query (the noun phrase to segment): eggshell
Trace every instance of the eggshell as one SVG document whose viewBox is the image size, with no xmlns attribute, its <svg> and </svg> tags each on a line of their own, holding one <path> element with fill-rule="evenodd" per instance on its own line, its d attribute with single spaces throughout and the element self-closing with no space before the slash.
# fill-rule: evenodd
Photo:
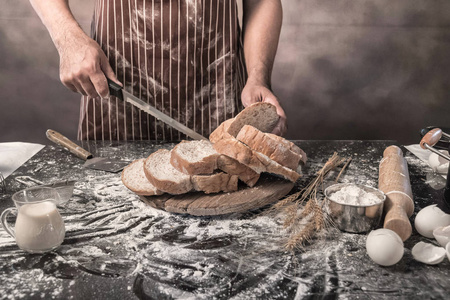
<svg viewBox="0 0 450 300">
<path fill-rule="evenodd" d="M 450 261 L 450 243 L 448 243 L 445 248 L 447 257 Z"/>
<path fill-rule="evenodd" d="M 442 262 L 445 257 L 446 253 L 446 251 L 444 248 L 435 246 L 434 245 L 429 243 L 419 242 L 412 248 L 411 252 L 415 260 L 422 262 L 426 264 L 433 265 Z"/>
<path fill-rule="evenodd" d="M 366 249 L 369 256 L 374 262 L 380 265 L 385 266 L 390 266 L 395 264 L 400 261 L 403 256 L 404 252 L 404 248 L 402 239 L 393 231 L 385 228 L 372 231 L 368 234 L 366 241 Z"/>
<path fill-rule="evenodd" d="M 448 227 L 439 227 L 433 230 L 433 235 L 439 244 L 444 247 L 450 242 L 450 226 L 446 226 Z"/>
<path fill-rule="evenodd" d="M 415 221 L 415 227 L 418 232 L 422 235 L 429 238 L 433 238 L 433 230 L 439 227 L 444 227 L 450 225 L 450 215 L 445 213 L 435 205 L 430 205 L 420 210 L 416 216 Z"/>
<path fill-rule="evenodd" d="M 439 173 L 442 174 L 447 174 L 447 173 L 449 166 L 449 161 L 448 161 L 440 156 L 433 152 L 432 152 L 429 157 L 428 162 L 430 166 L 434 171 Z M 439 151 L 444 154 L 448 155 L 448 151 L 443 150 Z"/>
</svg>

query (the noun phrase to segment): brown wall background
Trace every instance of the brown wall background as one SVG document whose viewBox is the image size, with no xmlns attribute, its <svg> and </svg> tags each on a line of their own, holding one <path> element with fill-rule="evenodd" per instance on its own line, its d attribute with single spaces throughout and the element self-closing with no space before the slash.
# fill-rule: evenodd
<svg viewBox="0 0 450 300">
<path fill-rule="evenodd" d="M 405 144 L 418 143 L 420 139 L 418 133 L 421 128 L 431 125 L 450 127 L 450 1 L 443 0 L 283 0 L 284 20 L 272 81 L 273 88 L 287 112 L 289 129 L 287 137 L 291 139 L 393 139 Z M 59 81 L 59 62 L 58 55 L 46 30 L 28 2 L 24 0 L 0 0 L 1 7 L 0 14 L 0 142 L 17 141 L 48 143 L 44 132 L 50 127 L 72 138 L 76 138 L 80 97 L 65 88 Z M 89 32 L 94 0 L 78 0 L 70 2 L 72 10 L 85 31 Z"/>
</svg>

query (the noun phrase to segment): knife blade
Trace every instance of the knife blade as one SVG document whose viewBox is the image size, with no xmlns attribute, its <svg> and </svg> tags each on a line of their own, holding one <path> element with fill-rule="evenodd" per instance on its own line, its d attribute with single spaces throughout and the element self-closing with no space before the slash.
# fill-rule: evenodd
<svg viewBox="0 0 450 300">
<path fill-rule="evenodd" d="M 127 102 L 151 115 L 161 121 L 183 133 L 192 138 L 196 140 L 207 139 L 207 138 L 203 136 L 179 122 L 147 103 L 137 97 L 126 91 L 120 86 L 108 78 L 108 84 L 110 95 L 114 96 L 118 98 L 123 101 Z"/>
</svg>

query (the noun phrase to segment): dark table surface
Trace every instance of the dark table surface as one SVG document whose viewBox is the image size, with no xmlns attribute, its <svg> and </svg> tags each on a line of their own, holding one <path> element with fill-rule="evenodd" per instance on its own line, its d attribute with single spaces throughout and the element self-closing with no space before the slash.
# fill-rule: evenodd
<svg viewBox="0 0 450 300">
<path fill-rule="evenodd" d="M 413 235 L 404 243 L 405 252 L 401 261 L 392 267 L 382 267 L 371 261 L 365 250 L 366 234 L 345 233 L 333 228 L 322 233 L 301 251 L 294 254 L 284 250 L 283 245 L 287 238 L 278 219 L 262 214 L 266 208 L 248 212 L 211 217 L 201 217 L 173 214 L 157 210 L 145 205 L 138 197 L 123 186 L 119 174 L 83 169 L 82 161 L 58 146 L 47 146 L 6 179 L 8 189 L 0 197 L 0 211 L 12 206 L 11 194 L 24 188 L 27 177 L 47 183 L 68 179 L 77 180 L 73 196 L 60 210 L 66 225 L 65 242 L 55 251 L 41 255 L 22 252 L 2 228 L 0 232 L 0 298 L 9 299 L 31 298 L 60 299 L 300 299 L 308 298 L 367 299 L 432 299 L 448 299 L 450 288 L 450 262 L 446 259 L 438 265 L 430 266 L 414 261 L 410 249 L 419 241 L 434 242 L 421 236 L 413 228 Z M 334 152 L 344 157 L 352 157 L 352 161 L 338 181 L 360 183 L 377 187 L 378 167 L 384 148 L 395 143 L 391 141 L 295 141 L 308 155 L 308 163 L 294 189 L 298 190 L 306 185 Z M 84 146 L 96 156 L 119 157 L 128 160 L 145 157 L 159 148 L 171 148 L 174 144 L 143 142 L 116 143 L 104 142 L 83 142 Z M 428 166 L 405 150 L 408 163 L 416 209 L 411 222 L 420 209 L 440 199 L 443 190 L 435 190 L 427 184 Z M 334 171 L 325 179 L 332 182 L 338 174 Z"/>
</svg>

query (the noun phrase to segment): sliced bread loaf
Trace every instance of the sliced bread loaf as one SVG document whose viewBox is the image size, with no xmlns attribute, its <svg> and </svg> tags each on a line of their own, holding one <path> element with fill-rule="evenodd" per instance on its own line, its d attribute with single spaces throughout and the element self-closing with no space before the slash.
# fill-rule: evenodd
<svg viewBox="0 0 450 300">
<path fill-rule="evenodd" d="M 233 192 L 238 190 L 238 176 L 220 172 L 209 175 L 192 175 L 192 182 L 195 190 L 204 192 L 208 194 L 210 193 L 227 192 Z"/>
<path fill-rule="evenodd" d="M 237 175 L 239 179 L 248 185 L 249 187 L 253 187 L 259 179 L 260 175 L 256 172 L 250 168 L 234 159 L 228 156 L 224 155 L 220 155 L 217 161 L 217 168 L 227 173 L 233 175 Z"/>
<path fill-rule="evenodd" d="M 149 156 L 144 163 L 144 171 L 147 178 L 156 188 L 170 194 L 181 194 L 186 193 L 192 190 L 193 186 L 191 182 L 191 176 L 183 173 L 174 168 L 170 162 L 171 151 L 164 149 L 160 149 Z"/>
<path fill-rule="evenodd" d="M 171 151 L 165 149 L 161 149 L 151 154 L 145 161 L 143 168 L 147 178 L 157 189 L 170 194 L 182 194 L 193 190 L 202 191 L 206 193 L 229 192 L 236 191 L 238 188 L 238 176 L 219 172 L 213 174 L 203 175 L 191 175 L 181 172 L 174 168 L 170 162 Z"/>
<path fill-rule="evenodd" d="M 279 119 L 275 106 L 269 103 L 263 102 L 257 102 L 247 107 L 239 113 L 229 125 L 227 133 L 234 137 L 238 136 L 237 135 L 244 125 L 251 125 L 263 132 L 272 132 L 276 125 Z"/>
<path fill-rule="evenodd" d="M 182 141 L 173 148 L 171 152 L 170 163 L 179 171 L 190 175 L 207 174 L 212 174 L 217 167 L 217 159 L 219 155 L 212 145 L 212 143 L 207 140 L 194 140 L 192 141 Z"/>
<path fill-rule="evenodd" d="M 301 159 L 301 155 L 290 150 L 290 146 L 283 142 L 284 139 L 273 138 L 273 135 L 269 135 L 261 131 L 250 125 L 245 125 L 241 130 L 235 138 L 248 146 L 253 150 L 261 153 L 267 156 L 271 159 L 280 164 L 291 169 L 296 170 L 298 166 Z"/>
<path fill-rule="evenodd" d="M 231 138 L 222 140 L 221 140 L 214 144 L 216 151 L 237 160 L 241 163 L 249 167 L 258 173 L 266 172 L 278 175 L 290 181 L 295 182 L 300 177 L 299 173 L 281 165 L 267 156 L 259 152 L 253 150 L 235 138 Z"/>
<path fill-rule="evenodd" d="M 161 195 L 163 192 L 159 190 L 153 185 L 150 182 L 145 175 L 144 168 L 144 164 L 145 158 L 135 160 L 123 169 L 121 176 L 121 179 L 124 185 L 129 189 L 138 195 L 146 196 Z"/>
</svg>

